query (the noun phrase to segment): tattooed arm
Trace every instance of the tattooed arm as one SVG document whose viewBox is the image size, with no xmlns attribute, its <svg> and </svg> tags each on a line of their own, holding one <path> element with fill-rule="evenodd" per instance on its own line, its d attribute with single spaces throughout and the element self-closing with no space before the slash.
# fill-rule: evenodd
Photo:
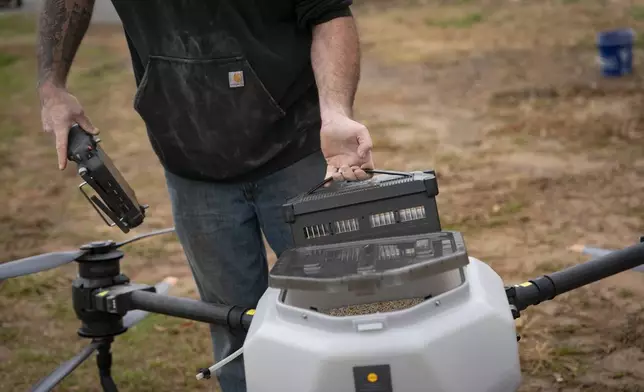
<svg viewBox="0 0 644 392">
<path fill-rule="evenodd" d="M 77 123 L 87 131 L 94 134 L 99 133 L 84 113 L 82 107 L 76 98 L 67 91 L 66 86 L 68 74 L 78 49 L 91 21 L 95 0 L 45 0 L 43 6 L 39 21 L 37 60 L 38 66 L 38 79 L 37 83 L 41 106 L 41 117 L 44 131 L 55 134 L 59 169 L 63 170 L 66 166 L 67 160 L 66 156 L 68 132 L 72 124 Z"/>
<path fill-rule="evenodd" d="M 45 0 L 39 21 L 38 48 L 38 82 L 39 88 L 48 85 L 55 87 L 65 87 L 68 73 L 79 46 L 89 26 L 93 10 L 95 0 Z"/>
</svg>

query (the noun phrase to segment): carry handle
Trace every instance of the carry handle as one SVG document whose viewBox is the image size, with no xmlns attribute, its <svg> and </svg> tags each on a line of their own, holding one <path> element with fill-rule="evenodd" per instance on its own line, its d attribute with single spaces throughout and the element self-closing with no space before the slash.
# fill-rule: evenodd
<svg viewBox="0 0 644 392">
<path fill-rule="evenodd" d="M 382 174 L 397 175 L 407 177 L 413 177 L 413 174 L 404 172 L 392 171 L 380 170 L 368 169 L 364 169 L 365 172 L 369 174 Z M 329 177 L 324 180 L 315 186 L 305 194 L 309 195 L 312 194 L 327 183 L 333 180 L 333 177 Z"/>
</svg>

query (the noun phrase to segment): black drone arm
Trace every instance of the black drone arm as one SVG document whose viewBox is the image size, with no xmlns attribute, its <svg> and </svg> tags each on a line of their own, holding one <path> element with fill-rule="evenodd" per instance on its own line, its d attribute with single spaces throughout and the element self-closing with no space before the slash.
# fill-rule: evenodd
<svg viewBox="0 0 644 392">
<path fill-rule="evenodd" d="M 111 287 L 105 290 L 97 292 L 94 296 L 94 304 L 96 310 L 110 313 L 123 315 L 132 310 L 139 310 L 213 324 L 222 325 L 234 330 L 248 330 L 254 312 L 253 308 L 234 305 L 223 305 L 203 302 L 198 300 L 161 294 L 148 290 L 148 286 L 133 284 L 125 284 Z"/>
<path fill-rule="evenodd" d="M 578 288 L 617 274 L 627 271 L 644 264 L 644 242 L 611 252 L 605 255 L 577 265 L 515 285 L 506 288 L 506 293 L 512 308 L 513 315 L 515 319 L 520 316 L 520 312 L 531 306 L 552 299 L 557 296 Z"/>
<path fill-rule="evenodd" d="M 254 309 L 252 308 L 231 305 L 231 306 L 207 303 L 192 299 L 172 296 L 143 291 L 136 291 L 131 294 L 130 299 L 131 308 L 197 321 L 213 324 L 224 325 L 231 329 L 236 330 L 242 329 L 247 331 L 250 326 Z"/>
</svg>

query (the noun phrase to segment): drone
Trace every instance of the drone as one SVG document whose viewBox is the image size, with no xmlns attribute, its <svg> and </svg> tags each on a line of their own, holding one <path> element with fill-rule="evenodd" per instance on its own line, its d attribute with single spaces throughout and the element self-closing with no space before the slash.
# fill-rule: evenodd
<svg viewBox="0 0 644 392">
<path fill-rule="evenodd" d="M 519 341 L 515 321 L 525 309 L 621 272 L 644 269 L 644 237 L 635 244 L 616 251 L 575 245 L 573 250 L 594 256 L 591 260 L 516 284 L 506 284 L 489 265 L 469 254 L 462 232 L 443 230 L 437 207 L 438 186 L 435 171 L 396 172 L 372 170 L 377 176 L 358 182 L 339 182 L 328 187 L 329 179 L 283 204 L 284 221 L 290 225 L 294 246 L 280 255 L 270 272 L 268 288 L 255 307 L 211 303 L 167 294 L 176 280 L 170 277 L 155 285 L 137 284 L 121 272 L 120 265 L 125 256 L 122 247 L 145 238 L 173 232 L 174 228 L 153 231 L 122 242 L 98 241 L 83 245 L 78 250 L 49 253 L 0 264 L 0 281 L 77 263 L 77 277 L 72 283 L 72 305 L 80 324 L 77 335 L 90 341 L 80 352 L 34 385 L 32 392 L 51 391 L 95 352 L 99 379 L 104 392 L 118 391 L 111 374 L 113 341 L 151 313 L 216 324 L 247 333 L 241 349 L 210 367 L 197 370 L 196 380 L 208 379 L 243 353 L 248 392 L 394 392 L 463 392 L 517 392 L 522 380 L 519 356 Z M 79 164 L 79 174 L 103 199 L 89 199 L 125 233 L 142 223 L 146 211 L 122 177 L 103 165 L 106 156 L 95 140 L 83 132 L 73 132 L 70 141 L 70 158 Z"/>
</svg>

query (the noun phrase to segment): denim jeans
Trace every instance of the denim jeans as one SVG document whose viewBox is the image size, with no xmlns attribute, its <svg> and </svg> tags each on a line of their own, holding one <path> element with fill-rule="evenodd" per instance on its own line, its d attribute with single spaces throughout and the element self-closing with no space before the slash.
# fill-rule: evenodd
<svg viewBox="0 0 644 392">
<path fill-rule="evenodd" d="M 268 269 L 266 252 L 262 236 L 262 232 L 271 248 L 278 256 L 293 244 L 289 226 L 283 221 L 281 205 L 289 198 L 308 190 L 324 179 L 326 163 L 321 152 L 317 152 L 279 171 L 253 182 L 241 183 L 211 183 L 188 180 L 166 172 L 166 177 L 177 235 L 190 265 L 201 299 L 206 302 L 232 304 L 254 307 L 267 288 Z M 225 327 L 211 325 L 211 335 L 216 361 L 224 359 L 243 345 L 245 334 L 240 332 L 231 332 Z M 242 355 L 218 371 L 217 378 L 223 392 L 246 392 L 245 378 Z"/>
</svg>

